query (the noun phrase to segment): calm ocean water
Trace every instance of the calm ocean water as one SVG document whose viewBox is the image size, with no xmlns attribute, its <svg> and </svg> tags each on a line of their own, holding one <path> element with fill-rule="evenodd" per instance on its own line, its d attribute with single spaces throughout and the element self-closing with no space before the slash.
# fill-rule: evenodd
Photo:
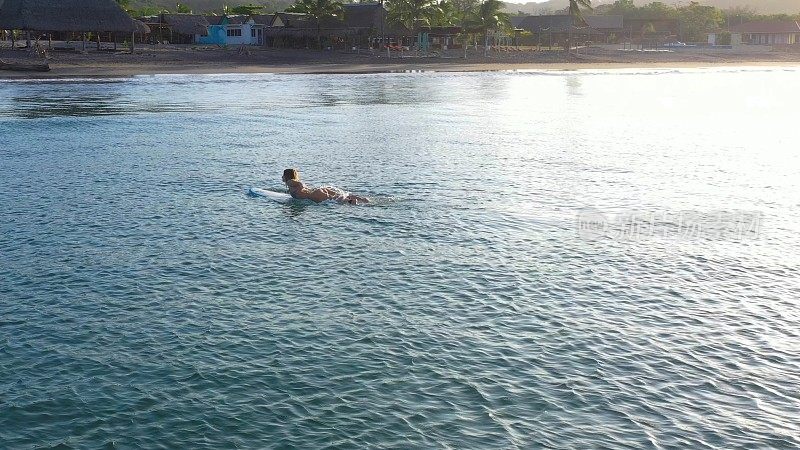
<svg viewBox="0 0 800 450">
<path fill-rule="evenodd" d="M 148 76 L 122 80 L 0 81 L 0 447 L 5 448 L 314 448 L 366 446 L 381 448 L 797 448 L 800 444 L 800 128 L 800 69 L 724 69 L 715 70 L 457 74 Z M 375 206 L 280 204 L 246 195 L 249 186 L 280 190 L 281 170 L 297 166 L 308 183 L 335 185 L 377 198 Z"/>
</svg>

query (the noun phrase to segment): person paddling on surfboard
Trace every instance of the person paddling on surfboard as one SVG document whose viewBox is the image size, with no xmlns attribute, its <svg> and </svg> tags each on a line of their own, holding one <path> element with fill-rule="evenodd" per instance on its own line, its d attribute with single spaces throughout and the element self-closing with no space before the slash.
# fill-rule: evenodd
<svg viewBox="0 0 800 450">
<path fill-rule="evenodd" d="M 370 202 L 368 198 L 355 195 L 346 192 L 338 188 L 332 187 L 328 187 L 312 188 L 305 185 L 300 179 L 297 169 L 285 169 L 282 178 L 288 189 L 291 196 L 296 199 L 308 199 L 318 203 L 323 201 L 334 200 L 343 203 L 347 203 L 356 205 Z"/>
</svg>

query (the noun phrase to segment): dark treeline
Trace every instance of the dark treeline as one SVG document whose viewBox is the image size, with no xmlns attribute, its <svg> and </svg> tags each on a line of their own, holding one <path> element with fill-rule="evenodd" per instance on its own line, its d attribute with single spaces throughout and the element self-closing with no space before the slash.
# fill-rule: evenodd
<svg viewBox="0 0 800 450">
<path fill-rule="evenodd" d="M 747 7 L 720 8 L 696 2 L 674 4 L 658 1 L 638 6 L 631 0 L 617 0 L 613 3 L 599 5 L 584 13 L 604 15 L 621 15 L 626 19 L 646 19 L 650 20 L 669 19 L 677 20 L 680 25 L 681 39 L 688 41 L 704 41 L 708 32 L 724 32 L 732 25 L 755 20 L 800 20 L 800 12 L 794 15 L 786 14 L 760 15 L 755 8 Z M 514 4 L 491 0 L 385 0 L 391 19 L 412 29 L 419 25 L 446 26 L 450 25 L 497 29 L 510 26 L 505 12 L 513 11 Z M 172 3 L 167 0 L 116 0 L 133 15 L 152 15 L 164 12 L 186 12 L 220 14 L 264 14 L 292 9 L 295 0 L 255 0 L 233 6 L 224 6 L 222 0 L 186 0 L 186 4 Z M 348 1 L 320 0 L 319 3 L 349 3 Z M 567 13 L 567 10 L 550 10 L 546 13 L 558 14 Z"/>
<path fill-rule="evenodd" d="M 768 15 L 760 14 L 752 7 L 739 7 L 723 9 L 693 1 L 687 4 L 678 5 L 668 4 L 664 2 L 654 2 L 641 6 L 636 6 L 632 0 L 617 0 L 612 4 L 599 6 L 594 9 L 593 14 L 621 15 L 626 19 L 646 19 L 650 20 L 667 19 L 675 19 L 679 21 L 683 40 L 691 41 L 705 41 L 707 32 L 719 32 L 726 31 L 730 25 L 738 24 L 756 20 L 800 20 L 800 13 L 795 15 L 783 14 L 776 14 Z"/>
</svg>

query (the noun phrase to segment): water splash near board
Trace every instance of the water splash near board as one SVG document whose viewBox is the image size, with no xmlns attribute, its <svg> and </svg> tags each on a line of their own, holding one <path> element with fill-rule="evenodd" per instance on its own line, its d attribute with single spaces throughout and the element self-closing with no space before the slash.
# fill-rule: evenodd
<svg viewBox="0 0 800 450">
<path fill-rule="evenodd" d="M 286 203 L 292 200 L 292 197 L 288 193 L 282 192 L 272 191 L 264 189 L 251 187 L 248 191 L 248 195 L 255 197 L 261 197 L 269 199 L 276 202 L 282 203 Z"/>
</svg>

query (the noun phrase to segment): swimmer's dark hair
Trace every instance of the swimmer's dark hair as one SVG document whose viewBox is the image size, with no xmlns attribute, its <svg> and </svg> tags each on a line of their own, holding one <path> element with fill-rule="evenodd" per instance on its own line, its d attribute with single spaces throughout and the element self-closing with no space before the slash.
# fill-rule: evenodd
<svg viewBox="0 0 800 450">
<path fill-rule="evenodd" d="M 292 168 L 288 169 L 285 169 L 283 173 L 283 179 L 286 180 L 299 180 L 299 175 L 296 169 L 290 169 Z"/>
</svg>

